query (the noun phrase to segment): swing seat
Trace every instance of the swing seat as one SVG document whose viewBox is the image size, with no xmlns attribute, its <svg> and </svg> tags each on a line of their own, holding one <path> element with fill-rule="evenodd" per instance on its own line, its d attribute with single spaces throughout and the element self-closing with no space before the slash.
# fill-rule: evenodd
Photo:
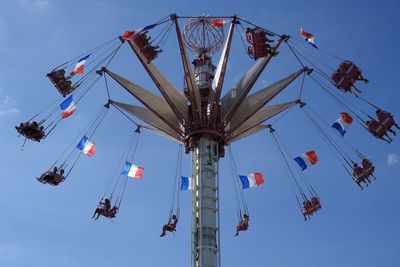
<svg viewBox="0 0 400 267">
<path fill-rule="evenodd" d="M 362 172 L 364 173 L 362 173 L 358 176 L 357 176 L 355 180 L 357 184 L 358 183 L 365 182 L 365 181 L 368 177 L 369 176 L 365 174 L 367 173 Z"/>
<path fill-rule="evenodd" d="M 147 45 L 143 47 L 140 51 L 142 52 L 145 57 L 147 61 L 147 63 L 149 63 L 153 60 L 158 57 L 159 51 L 157 51 L 155 47 L 154 48 L 151 44 L 147 44 Z"/>
<path fill-rule="evenodd" d="M 370 160 L 366 159 L 363 159 L 362 161 L 363 171 L 367 178 L 371 176 L 373 176 L 373 175 L 375 168 Z"/>
<path fill-rule="evenodd" d="M 53 173 L 52 171 L 47 171 L 49 172 L 46 172 L 36 179 L 40 182 L 44 184 L 48 184 L 54 186 L 56 186 L 63 182 L 65 180 L 65 176 L 62 175 L 57 173 Z"/>
<path fill-rule="evenodd" d="M 103 207 L 101 216 L 102 215 L 103 216 L 111 219 L 116 217 L 116 215 L 118 212 L 118 207 L 116 206 L 113 207 L 109 210 L 108 211 L 104 209 L 104 205 Z"/>
<path fill-rule="evenodd" d="M 338 88 L 340 90 L 344 92 L 350 92 L 351 90 L 351 88 L 354 84 L 354 80 L 351 79 L 342 73 L 337 71 L 333 73 L 331 77 L 331 80 L 334 86 Z"/>
<path fill-rule="evenodd" d="M 240 231 L 247 231 L 249 226 L 247 223 L 242 222 L 237 226 L 237 230 Z"/>
<path fill-rule="evenodd" d="M 361 69 L 356 66 L 355 64 L 348 60 L 344 60 L 339 66 L 338 71 L 344 74 L 351 79 L 356 80 L 363 80 L 361 77 L 361 73 L 362 73 Z"/>
<path fill-rule="evenodd" d="M 53 71 L 47 74 L 47 76 L 62 96 L 64 97 L 68 95 L 73 92 L 76 88 L 76 86 L 72 85 L 72 81 L 66 78 L 65 75 L 65 70 L 61 69 L 63 70 L 59 70 Z"/>
<path fill-rule="evenodd" d="M 368 177 L 372 175 L 373 175 L 375 167 L 373 166 L 372 166 L 368 168 L 364 171 L 364 174 Z"/>
<path fill-rule="evenodd" d="M 133 42 L 141 49 L 145 47 L 145 46 L 149 44 L 148 39 L 149 41 L 149 39 L 146 34 L 146 32 L 141 32 L 143 33 L 138 33 L 133 36 Z"/>
<path fill-rule="evenodd" d="M 65 179 L 65 176 L 64 176 L 60 174 L 53 174 L 53 179 L 47 183 L 54 186 L 60 185 L 58 184 L 62 183 Z"/>
<path fill-rule="evenodd" d="M 354 85 L 354 83 L 358 80 L 363 80 L 364 82 L 368 82 L 367 80 L 362 77 L 362 72 L 360 68 L 358 67 L 353 63 L 350 61 L 346 60 L 341 63 L 336 71 L 332 74 L 331 79 L 333 84 L 339 89 L 345 92 L 349 92 Z"/>
<path fill-rule="evenodd" d="M 173 224 L 167 224 L 166 227 L 166 231 L 172 232 L 176 231 L 176 229 L 177 223 Z"/>
<path fill-rule="evenodd" d="M 313 206 L 313 213 L 321 209 L 321 205 L 320 201 L 318 197 L 312 197 L 311 200 L 311 202 Z"/>
<path fill-rule="evenodd" d="M 309 216 L 313 214 L 314 212 L 314 207 L 312 201 L 311 201 L 307 199 L 303 202 L 303 206 L 302 213 L 304 217 Z"/>
<path fill-rule="evenodd" d="M 387 116 L 382 120 L 380 120 L 378 116 L 379 123 L 380 122 L 383 126 L 383 127 L 387 129 L 391 129 L 392 125 L 393 126 L 395 122 L 393 118 L 393 116 Z"/>
<path fill-rule="evenodd" d="M 58 84 L 65 79 L 66 81 L 65 74 L 65 70 L 63 69 L 59 70 L 55 70 L 51 72 L 46 75 L 53 84 Z"/>
<path fill-rule="evenodd" d="M 46 137 L 44 130 L 39 128 L 37 125 L 37 127 L 32 125 L 32 123 L 27 122 L 25 123 L 20 123 L 20 125 L 19 126 L 15 126 L 15 128 L 19 134 L 30 140 L 38 142 Z"/>
<path fill-rule="evenodd" d="M 313 213 L 313 209 L 311 208 L 304 208 L 304 206 L 302 212 L 303 216 L 307 217 L 305 216 L 311 216 Z"/>
<path fill-rule="evenodd" d="M 271 46 L 266 42 L 270 42 L 267 37 L 267 33 L 263 30 L 258 28 L 254 28 L 252 29 L 248 28 L 246 31 L 246 39 L 249 44 L 248 48 L 247 46 L 247 51 L 250 57 L 256 60 L 261 57 L 265 57 L 269 54 L 274 54 L 271 50 Z"/>
<path fill-rule="evenodd" d="M 379 138 L 382 138 L 387 132 L 387 128 L 385 128 L 381 123 L 379 126 L 371 131 L 371 133 L 375 136 Z"/>
</svg>

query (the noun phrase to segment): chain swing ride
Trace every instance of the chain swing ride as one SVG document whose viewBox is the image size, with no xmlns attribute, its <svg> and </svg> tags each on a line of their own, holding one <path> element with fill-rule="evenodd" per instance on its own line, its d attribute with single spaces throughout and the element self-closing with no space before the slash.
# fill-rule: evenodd
<svg viewBox="0 0 400 267">
<path fill-rule="evenodd" d="M 237 16 L 180 16 L 173 14 L 167 17 L 145 27 L 126 31 L 121 35 L 58 66 L 46 75 L 61 96 L 30 119 L 15 127 L 18 133 L 26 139 L 39 142 L 48 137 L 59 124 L 77 111 L 80 102 L 91 88 L 103 77 L 108 96 L 107 102 L 49 169 L 36 180 L 56 187 L 67 179 L 82 154 L 92 157 L 95 151 L 94 135 L 110 108 L 114 108 L 135 124 L 136 129 L 93 215 L 96 220 L 101 216 L 112 219 L 119 213 L 129 178 L 141 179 L 145 168 L 134 165 L 135 156 L 141 130 L 153 132 L 179 143 L 171 206 L 167 223 L 163 227 L 161 236 L 165 236 L 167 231 L 175 232 L 179 218 L 181 190 L 192 190 L 192 236 L 191 261 L 192 266 L 220 266 L 219 184 L 218 167 L 219 159 L 225 157 L 225 146 L 228 150 L 237 208 L 238 222 L 236 233 L 248 230 L 250 216 L 243 190 L 261 185 L 264 180 L 261 173 L 255 172 L 248 175 L 238 175 L 237 166 L 233 158 L 231 144 L 262 130 L 270 131 L 305 221 L 321 209 L 321 200 L 305 174 L 307 168 L 320 161 L 314 149 L 294 158 L 286 147 L 274 126 L 264 122 L 281 113 L 281 118 L 297 105 L 354 182 L 362 189 L 376 179 L 372 162 L 344 138 L 346 133 L 355 120 L 372 135 L 388 143 L 393 142 L 394 128 L 400 129 L 391 114 L 362 97 L 361 84 L 369 82 L 364 76 L 360 68 L 351 61 L 326 52 L 315 44 L 313 35 L 300 28 L 301 39 L 291 36 L 277 33 Z M 124 78 L 108 68 L 110 63 L 125 44 L 129 46 L 159 91 L 160 95 Z M 249 94 L 270 61 L 279 59 L 279 47 L 285 44 L 300 65 L 300 69 L 276 82 Z M 344 110 L 333 124 L 328 123 L 301 98 L 306 77 L 311 80 Z M 162 59 L 165 44 L 171 32 L 175 32 L 184 74 L 184 86 L 181 90 L 164 76 L 154 62 Z M 222 95 L 223 87 L 235 30 L 245 48 L 245 52 L 254 63 L 235 86 Z M 140 102 L 142 106 L 128 104 L 111 99 L 107 77 L 112 79 Z M 298 99 L 274 105 L 267 104 L 297 79 L 301 79 L 301 87 Z M 182 176 L 182 152 L 192 155 L 192 177 Z M 321 54 L 339 62 L 333 67 L 318 59 Z M 215 67 L 211 57 L 222 49 L 221 56 Z M 360 105 L 376 112 L 374 117 Z M 130 116 L 138 118 L 142 123 L 135 122 Z M 190 63 L 189 50 L 194 58 Z M 185 22 L 181 32 L 181 21 Z M 361 160 L 361 167 L 356 163 Z"/>
</svg>

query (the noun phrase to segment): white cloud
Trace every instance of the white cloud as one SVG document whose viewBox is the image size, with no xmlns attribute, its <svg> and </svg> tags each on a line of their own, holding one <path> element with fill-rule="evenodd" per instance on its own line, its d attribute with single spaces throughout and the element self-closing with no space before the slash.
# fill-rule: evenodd
<svg viewBox="0 0 400 267">
<path fill-rule="evenodd" d="M 4 90 L 0 88 L 0 117 L 3 116 L 13 114 L 17 114 L 20 112 L 16 107 L 16 101 L 9 96 L 7 95 L 3 97 L 2 95 L 3 91 Z"/>
<path fill-rule="evenodd" d="M 47 0 L 19 0 L 20 3 L 22 7 L 27 9 L 30 10 L 35 10 L 33 9 L 39 10 L 43 10 L 47 8 L 49 4 L 49 1 Z"/>
<path fill-rule="evenodd" d="M 387 158 L 387 163 L 389 166 L 397 164 L 399 161 L 399 156 L 393 153 L 391 154 L 389 154 Z"/>
</svg>

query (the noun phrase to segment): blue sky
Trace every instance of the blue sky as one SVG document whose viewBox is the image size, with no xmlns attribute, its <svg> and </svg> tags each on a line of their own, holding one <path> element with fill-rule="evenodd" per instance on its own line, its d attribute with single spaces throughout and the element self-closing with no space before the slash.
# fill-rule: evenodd
<svg viewBox="0 0 400 267">
<path fill-rule="evenodd" d="M 97 151 L 93 158 L 82 158 L 66 182 L 55 188 L 38 183 L 35 178 L 47 169 L 107 99 L 103 83 L 98 83 L 81 103 L 76 114 L 61 124 L 49 138 L 39 144 L 29 142 L 21 152 L 22 137 L 18 139 L 14 127 L 57 98 L 58 94 L 44 75 L 55 66 L 127 30 L 143 27 L 175 11 L 179 15 L 211 14 L 215 16 L 236 14 L 276 32 L 297 35 L 300 26 L 313 33 L 320 48 L 357 62 L 371 82 L 363 88 L 363 96 L 400 118 L 398 78 L 400 6 L 396 1 L 247 1 L 110 1 L 0 0 L 0 146 L 2 150 L 0 157 L 0 208 L 2 212 L 0 224 L 0 265 L 10 267 L 45 266 L 188 266 L 190 261 L 190 194 L 183 191 L 181 217 L 177 233 L 160 239 L 161 226 L 167 221 L 176 157 L 176 144 L 147 132 L 142 134 L 136 157 L 136 162 L 146 168 L 142 181 L 130 180 L 123 205 L 114 224 L 104 219 L 92 221 L 90 217 L 103 193 L 134 128 L 121 114 L 112 108 L 95 136 Z M 320 195 L 323 209 L 308 222 L 303 221 L 271 138 L 267 132 L 262 132 L 232 145 L 239 173 L 262 172 L 266 183 L 259 188 L 245 192 L 251 213 L 251 225 L 249 231 L 233 238 L 236 219 L 231 175 L 227 158 L 221 160 L 221 253 L 223 266 L 353 266 L 400 266 L 399 193 L 400 147 L 398 138 L 390 145 L 375 139 L 355 123 L 345 138 L 372 159 L 376 166 L 377 180 L 363 192 L 355 186 L 299 109 L 295 108 L 275 126 L 293 155 L 315 148 L 322 161 L 306 173 Z M 109 68 L 150 90 L 157 91 L 131 51 L 125 45 Z M 301 68 L 286 47 L 282 47 L 280 55 L 272 61 L 254 88 L 255 90 Z M 308 79 L 304 91 L 304 99 L 328 121 L 333 121 L 343 108 L 339 106 Z M 170 35 L 165 52 L 155 62 L 178 87 L 182 85 L 182 68 L 176 65 L 177 50 L 174 36 Z M 251 65 L 252 61 L 245 56 L 238 37 L 235 42 L 224 88 L 229 89 Z M 110 83 L 112 98 L 123 102 L 137 103 L 115 83 Z M 295 83 L 275 101 L 289 101 L 297 96 L 299 84 Z M 372 110 L 349 95 L 345 98 L 373 114 Z M 190 174 L 190 157 L 185 156 L 184 174 Z"/>
</svg>

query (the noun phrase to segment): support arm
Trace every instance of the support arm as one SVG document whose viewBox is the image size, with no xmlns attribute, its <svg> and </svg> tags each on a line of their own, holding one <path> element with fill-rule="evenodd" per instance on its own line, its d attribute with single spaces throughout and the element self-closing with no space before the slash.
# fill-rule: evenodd
<svg viewBox="0 0 400 267">
<path fill-rule="evenodd" d="M 234 115 L 231 120 L 226 122 L 226 130 L 230 133 L 234 131 L 244 123 L 255 114 L 289 85 L 298 77 L 308 69 L 303 67 L 301 70 L 297 71 L 286 77 L 277 82 L 270 85 L 245 98 Z M 228 124 L 230 126 L 229 129 L 227 128 Z"/>
<path fill-rule="evenodd" d="M 218 106 L 224 81 L 227 65 L 230 51 L 235 25 L 237 21 L 235 16 L 232 21 L 229 30 L 228 36 L 223 49 L 219 63 L 216 70 L 212 85 L 212 89 L 209 96 L 209 102 L 211 111 L 210 120 L 213 124 L 215 122 Z"/>
<path fill-rule="evenodd" d="M 241 79 L 237 85 L 233 88 L 223 97 L 221 101 L 223 112 L 223 121 L 228 122 L 237 110 L 243 100 L 248 94 L 255 83 L 270 60 L 273 55 L 269 54 L 268 55 L 257 60 L 255 64 Z M 286 37 L 284 36 L 279 39 L 278 42 L 273 49 L 275 52 Z"/>
<path fill-rule="evenodd" d="M 150 111 L 156 116 L 170 127 L 176 132 L 180 131 L 179 125 L 181 124 L 171 108 L 166 101 L 159 96 L 155 95 L 148 90 L 143 88 L 138 85 L 131 82 L 116 74 L 105 68 L 102 69 L 106 73 L 124 88 L 132 95 L 138 100 Z"/>
<path fill-rule="evenodd" d="M 146 59 L 138 46 L 132 41 L 127 41 L 143 66 L 161 93 L 164 98 L 171 107 L 174 112 L 181 122 L 183 121 L 186 116 L 185 110 L 187 101 L 183 94 L 161 73 L 153 63 L 147 63 Z"/>
<path fill-rule="evenodd" d="M 186 48 L 183 42 L 182 35 L 179 26 L 176 14 L 172 14 L 171 17 L 173 22 L 174 22 L 177 35 L 180 52 L 181 57 L 184 71 L 184 76 L 187 88 L 194 107 L 193 112 L 193 118 L 198 119 L 201 115 L 201 101 L 200 94 L 197 87 L 192 69 L 190 65 Z"/>
</svg>

